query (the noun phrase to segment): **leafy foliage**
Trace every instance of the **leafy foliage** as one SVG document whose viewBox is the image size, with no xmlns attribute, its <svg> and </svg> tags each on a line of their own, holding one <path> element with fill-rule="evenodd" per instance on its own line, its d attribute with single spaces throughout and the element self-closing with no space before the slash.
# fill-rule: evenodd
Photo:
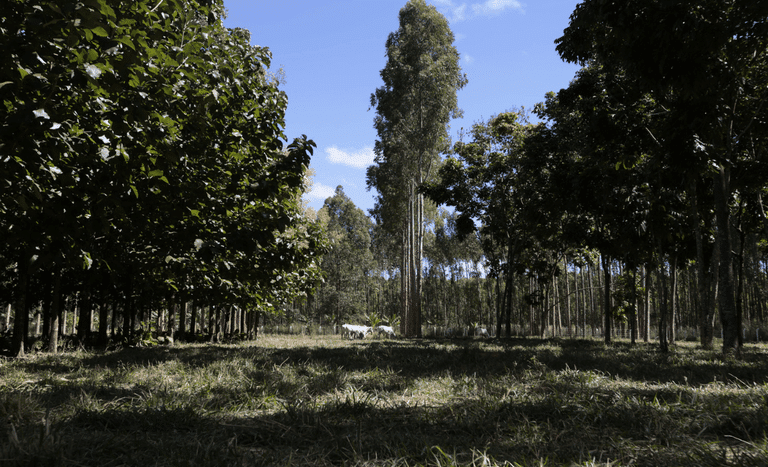
<svg viewBox="0 0 768 467">
<path fill-rule="evenodd" d="M 198 299 L 268 307 L 289 298 L 314 282 L 314 256 L 322 250 L 322 241 L 315 227 L 300 217 L 301 182 L 315 144 L 304 137 L 283 149 L 282 133 L 287 97 L 267 74 L 271 56 L 268 49 L 251 46 L 248 31 L 224 29 L 221 24 L 222 3 L 175 0 L 161 2 L 92 0 L 87 2 L 11 1 L 0 39 L 0 95 L 3 105 L 0 181 L 7 187 L 0 193 L 0 228 L 7 239 L 0 254 L 5 268 L 14 264 L 38 277 L 52 269 L 70 271 L 75 281 L 68 287 L 109 289 L 123 292 L 129 314 L 134 301 L 155 302 L 174 292 L 194 295 Z M 17 297 L 23 297 L 24 280 L 17 280 Z"/>
<path fill-rule="evenodd" d="M 343 188 L 338 186 L 334 196 L 327 199 L 318 214 L 319 221 L 324 228 L 330 242 L 330 249 L 322 258 L 321 268 L 325 276 L 325 283 L 316 292 L 324 310 L 335 317 L 335 324 L 340 325 L 343 320 L 352 317 L 359 321 L 365 314 L 371 279 L 370 275 L 374 265 L 370 232 L 372 228 L 372 222 L 344 193 Z"/>
</svg>

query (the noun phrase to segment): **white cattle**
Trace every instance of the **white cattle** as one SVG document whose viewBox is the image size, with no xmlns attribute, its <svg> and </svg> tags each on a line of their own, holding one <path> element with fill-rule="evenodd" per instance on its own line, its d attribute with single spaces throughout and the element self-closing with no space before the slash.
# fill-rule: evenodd
<svg viewBox="0 0 768 467">
<path fill-rule="evenodd" d="M 342 327 L 342 337 L 347 337 L 351 339 L 356 338 L 364 339 L 371 332 L 371 328 L 367 326 L 344 324 Z"/>
<path fill-rule="evenodd" d="M 486 328 L 476 327 L 475 330 L 475 336 L 488 338 L 489 337 L 490 337 L 488 332 Z"/>
<path fill-rule="evenodd" d="M 377 328 L 377 333 L 381 335 L 384 335 L 388 337 L 395 337 L 395 333 L 392 327 L 390 326 L 379 325 Z"/>
</svg>

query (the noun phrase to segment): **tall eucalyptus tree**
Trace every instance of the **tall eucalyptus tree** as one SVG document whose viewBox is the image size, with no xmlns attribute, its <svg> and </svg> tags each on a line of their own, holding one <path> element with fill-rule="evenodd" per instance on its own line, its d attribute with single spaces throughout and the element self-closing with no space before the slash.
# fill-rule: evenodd
<svg viewBox="0 0 768 467">
<path fill-rule="evenodd" d="M 371 95 L 371 106 L 377 113 L 373 124 L 379 134 L 375 146 L 375 164 L 368 169 L 368 187 L 377 189 L 379 194 L 374 213 L 390 232 L 399 234 L 401 245 L 401 333 L 406 336 L 419 336 L 421 332 L 421 293 L 424 226 L 424 197 L 418 191 L 419 186 L 431 177 L 439 161 L 439 154 L 449 147 L 449 119 L 461 116 L 456 93 L 468 82 L 459 65 L 459 54 L 453 45 L 454 37 L 447 20 L 438 11 L 423 0 L 410 0 L 399 12 L 399 29 L 390 34 L 386 42 L 387 64 L 380 74 L 385 84 Z"/>
</svg>

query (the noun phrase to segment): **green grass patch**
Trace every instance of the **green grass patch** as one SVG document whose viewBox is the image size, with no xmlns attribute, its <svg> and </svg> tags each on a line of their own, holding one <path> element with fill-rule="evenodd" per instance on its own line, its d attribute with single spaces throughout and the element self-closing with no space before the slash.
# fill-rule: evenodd
<svg viewBox="0 0 768 467">
<path fill-rule="evenodd" d="M 0 360 L 0 462 L 1 466 L 166 465 L 359 465 L 379 466 L 528 465 L 697 465 L 768 465 L 768 346 L 747 345 L 740 359 L 725 359 L 716 352 L 702 350 L 693 343 L 682 343 L 667 354 L 660 354 L 653 345 L 617 343 L 609 346 L 593 340 L 381 340 L 351 341 L 332 336 L 262 336 L 257 342 L 226 345 L 189 344 L 158 348 L 126 348 L 104 353 L 81 352 Z"/>
</svg>

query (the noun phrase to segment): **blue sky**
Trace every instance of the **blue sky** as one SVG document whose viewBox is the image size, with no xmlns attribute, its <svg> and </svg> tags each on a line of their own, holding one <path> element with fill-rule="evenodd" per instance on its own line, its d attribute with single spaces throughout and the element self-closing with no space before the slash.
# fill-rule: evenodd
<svg viewBox="0 0 768 467">
<path fill-rule="evenodd" d="M 373 146 L 377 136 L 373 126 L 374 110 L 369 110 L 371 94 L 383 84 L 379 72 L 385 65 L 385 42 L 389 34 L 398 28 L 398 13 L 407 0 L 282 0 L 270 2 L 256 2 L 252 0 L 223 0 L 229 14 L 224 26 L 245 28 L 251 31 L 251 44 L 269 47 L 273 55 L 272 70 L 284 67 L 287 83 L 281 87 L 288 95 L 285 133 L 289 141 L 305 133 L 318 144 L 310 166 L 316 171 L 313 190 L 308 196 L 309 206 L 319 209 L 339 184 L 358 207 L 367 211 L 373 207 L 375 191 L 366 191 L 365 168 L 373 162 Z M 518 107 L 532 108 L 535 103 L 543 101 L 546 91 L 556 91 L 567 86 L 579 67 L 561 61 L 555 50 L 554 40 L 561 35 L 578 0 L 541 0 L 534 2 L 511 0 L 426 0 L 447 18 L 456 39 L 454 43 L 461 56 L 461 65 L 470 82 L 458 94 L 459 105 L 464 111 L 464 118 L 451 121 L 451 136 L 456 140 L 458 131 L 495 114 Z"/>
</svg>

